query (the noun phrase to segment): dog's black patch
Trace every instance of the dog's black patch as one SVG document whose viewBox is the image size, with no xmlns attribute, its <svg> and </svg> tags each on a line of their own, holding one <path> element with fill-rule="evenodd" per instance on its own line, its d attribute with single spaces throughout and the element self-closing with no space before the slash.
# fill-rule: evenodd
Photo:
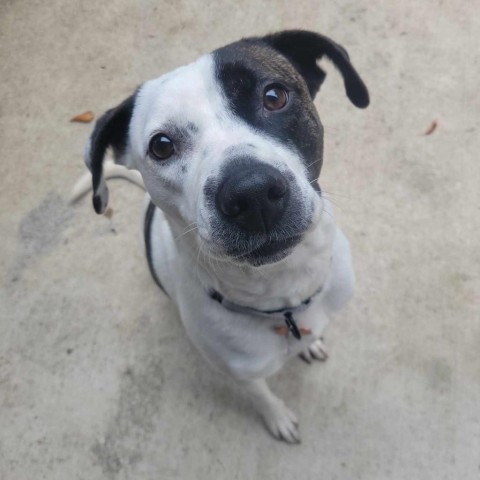
<svg viewBox="0 0 480 480">
<path fill-rule="evenodd" d="M 354 105 L 360 108 L 365 108 L 369 102 L 368 90 L 351 63 L 347 51 L 341 46 L 326 37 L 312 32 L 293 30 L 262 37 L 248 38 L 228 45 L 213 52 L 216 68 L 216 77 L 224 92 L 230 108 L 235 114 L 257 129 L 296 149 L 305 162 L 312 185 L 319 191 L 316 181 L 320 173 L 323 161 L 323 128 L 312 100 L 323 82 L 326 74 L 316 63 L 323 55 L 331 60 L 343 76 L 347 95 Z M 263 96 L 266 86 L 277 83 L 285 86 L 289 94 L 289 103 L 282 109 L 274 112 L 266 110 L 263 106 Z"/>
<path fill-rule="evenodd" d="M 153 221 L 155 212 L 157 207 L 150 201 L 145 215 L 144 224 L 144 237 L 146 253 L 147 261 L 150 272 L 155 282 L 166 295 L 168 296 L 156 273 L 155 269 L 153 265 L 152 255 L 151 240 L 151 228 Z"/>
<path fill-rule="evenodd" d="M 313 182 L 317 179 L 321 169 L 323 156 L 323 128 L 310 96 L 307 86 L 290 62 L 267 44 L 258 40 L 244 40 L 214 51 L 217 79 L 234 114 L 258 130 L 295 149 L 303 159 L 307 168 L 309 180 Z M 268 111 L 263 106 L 263 97 L 265 89 L 269 84 L 279 84 L 285 87 L 289 95 L 289 102 L 281 111 Z"/>
</svg>

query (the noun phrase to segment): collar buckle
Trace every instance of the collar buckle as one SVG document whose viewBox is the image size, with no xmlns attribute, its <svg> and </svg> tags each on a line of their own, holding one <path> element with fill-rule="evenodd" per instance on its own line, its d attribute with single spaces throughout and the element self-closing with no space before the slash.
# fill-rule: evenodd
<svg viewBox="0 0 480 480">
<path fill-rule="evenodd" d="M 301 333 L 299 329 L 293 316 L 292 312 L 288 311 L 284 313 L 285 320 L 288 330 L 297 340 L 301 340 Z"/>
</svg>

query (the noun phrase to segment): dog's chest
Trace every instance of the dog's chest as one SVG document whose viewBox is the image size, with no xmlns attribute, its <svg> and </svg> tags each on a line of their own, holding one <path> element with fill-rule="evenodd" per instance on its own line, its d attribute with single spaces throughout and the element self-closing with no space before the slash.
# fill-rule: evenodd
<svg viewBox="0 0 480 480">
<path fill-rule="evenodd" d="M 336 228 L 328 215 L 320 221 L 317 228 L 306 236 L 304 240 L 285 261 L 275 265 L 273 269 L 238 275 L 238 269 L 231 271 L 227 268 L 220 270 L 220 264 L 214 264 L 215 275 L 210 275 L 187 255 L 175 241 L 167 222 L 160 222 L 160 214 L 153 226 L 157 234 L 159 251 L 155 251 L 155 264 L 160 280 L 176 303 L 187 332 L 201 352 L 214 364 L 240 377 L 253 377 L 275 373 L 289 357 L 302 351 L 319 335 L 328 323 L 323 307 L 323 297 L 330 284 L 332 246 Z M 213 288 L 230 301 L 259 310 L 272 310 L 297 306 L 315 294 L 307 308 L 294 315 L 299 328 L 303 329 L 302 338 L 298 340 L 284 330 L 285 322 L 282 315 L 266 316 L 231 311 L 208 295 Z"/>
<path fill-rule="evenodd" d="M 204 317 L 200 326 L 195 316 L 181 315 L 189 337 L 194 337 L 198 348 L 211 362 L 221 369 L 225 369 L 236 378 L 244 379 L 261 377 L 271 375 L 280 369 L 289 358 L 298 354 L 306 349 L 313 341 L 319 337 L 329 322 L 323 307 L 322 293 L 314 298 L 308 308 L 298 313 L 294 313 L 296 322 L 301 332 L 301 337 L 297 338 L 285 328 L 285 323 L 283 315 L 258 315 L 251 313 L 230 311 L 219 304 L 207 306 L 208 316 Z"/>
</svg>

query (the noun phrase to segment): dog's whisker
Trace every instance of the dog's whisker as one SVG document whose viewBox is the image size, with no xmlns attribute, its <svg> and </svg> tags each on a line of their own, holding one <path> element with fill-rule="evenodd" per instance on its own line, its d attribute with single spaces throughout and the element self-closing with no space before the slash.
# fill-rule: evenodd
<svg viewBox="0 0 480 480">
<path fill-rule="evenodd" d="M 208 263 L 212 270 L 215 277 L 218 278 L 219 278 L 217 271 L 215 267 L 215 258 L 210 255 L 206 255 Z"/>
<path fill-rule="evenodd" d="M 323 195 L 323 198 L 327 199 L 328 201 L 336 206 L 340 207 L 337 201 L 333 199 L 332 199 L 327 195 Z"/>
<path fill-rule="evenodd" d="M 185 226 L 184 230 L 185 230 L 193 226 L 194 225 L 196 225 L 196 221 L 192 221 L 192 222 Z"/>
<path fill-rule="evenodd" d="M 336 191 L 335 193 L 324 189 L 323 187 L 322 189 L 322 193 L 325 193 L 330 196 L 341 197 L 348 199 L 352 198 L 351 197 L 351 195 L 338 193 Z"/>
<path fill-rule="evenodd" d="M 178 240 L 185 235 L 193 231 L 198 229 L 198 226 L 196 225 L 191 228 L 183 232 L 174 239 L 176 241 Z"/>
<path fill-rule="evenodd" d="M 202 244 L 200 243 L 198 247 L 198 251 L 195 262 L 196 266 L 196 273 L 198 281 L 202 280 L 201 279 L 200 270 L 200 258 L 202 251 Z"/>
<path fill-rule="evenodd" d="M 330 212 L 325 208 L 322 209 L 322 214 L 325 213 L 333 220 L 334 220 L 334 218 L 331 212 Z"/>
<path fill-rule="evenodd" d="M 334 134 L 338 133 L 340 129 L 336 127 L 328 126 L 324 124 L 323 125 L 324 131 L 331 133 L 335 133 Z"/>
<path fill-rule="evenodd" d="M 309 164 L 306 166 L 307 169 L 319 161 L 320 160 L 316 159 L 314 160 Z M 315 179 L 318 180 L 318 179 L 319 178 Z"/>
</svg>

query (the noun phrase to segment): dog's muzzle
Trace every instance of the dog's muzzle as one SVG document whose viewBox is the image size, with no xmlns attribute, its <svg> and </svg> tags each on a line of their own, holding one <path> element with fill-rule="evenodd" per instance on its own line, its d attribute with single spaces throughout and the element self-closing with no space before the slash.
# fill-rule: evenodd
<svg viewBox="0 0 480 480">
<path fill-rule="evenodd" d="M 311 214 L 305 204 L 305 198 L 300 189 L 293 173 L 288 168 L 280 169 L 273 165 L 259 160 L 251 156 L 241 156 L 226 162 L 218 175 L 208 178 L 204 188 L 206 206 L 210 210 L 209 227 L 211 244 L 223 254 L 240 262 L 258 266 L 278 261 L 288 255 L 292 248 L 300 242 L 311 221 Z"/>
</svg>

